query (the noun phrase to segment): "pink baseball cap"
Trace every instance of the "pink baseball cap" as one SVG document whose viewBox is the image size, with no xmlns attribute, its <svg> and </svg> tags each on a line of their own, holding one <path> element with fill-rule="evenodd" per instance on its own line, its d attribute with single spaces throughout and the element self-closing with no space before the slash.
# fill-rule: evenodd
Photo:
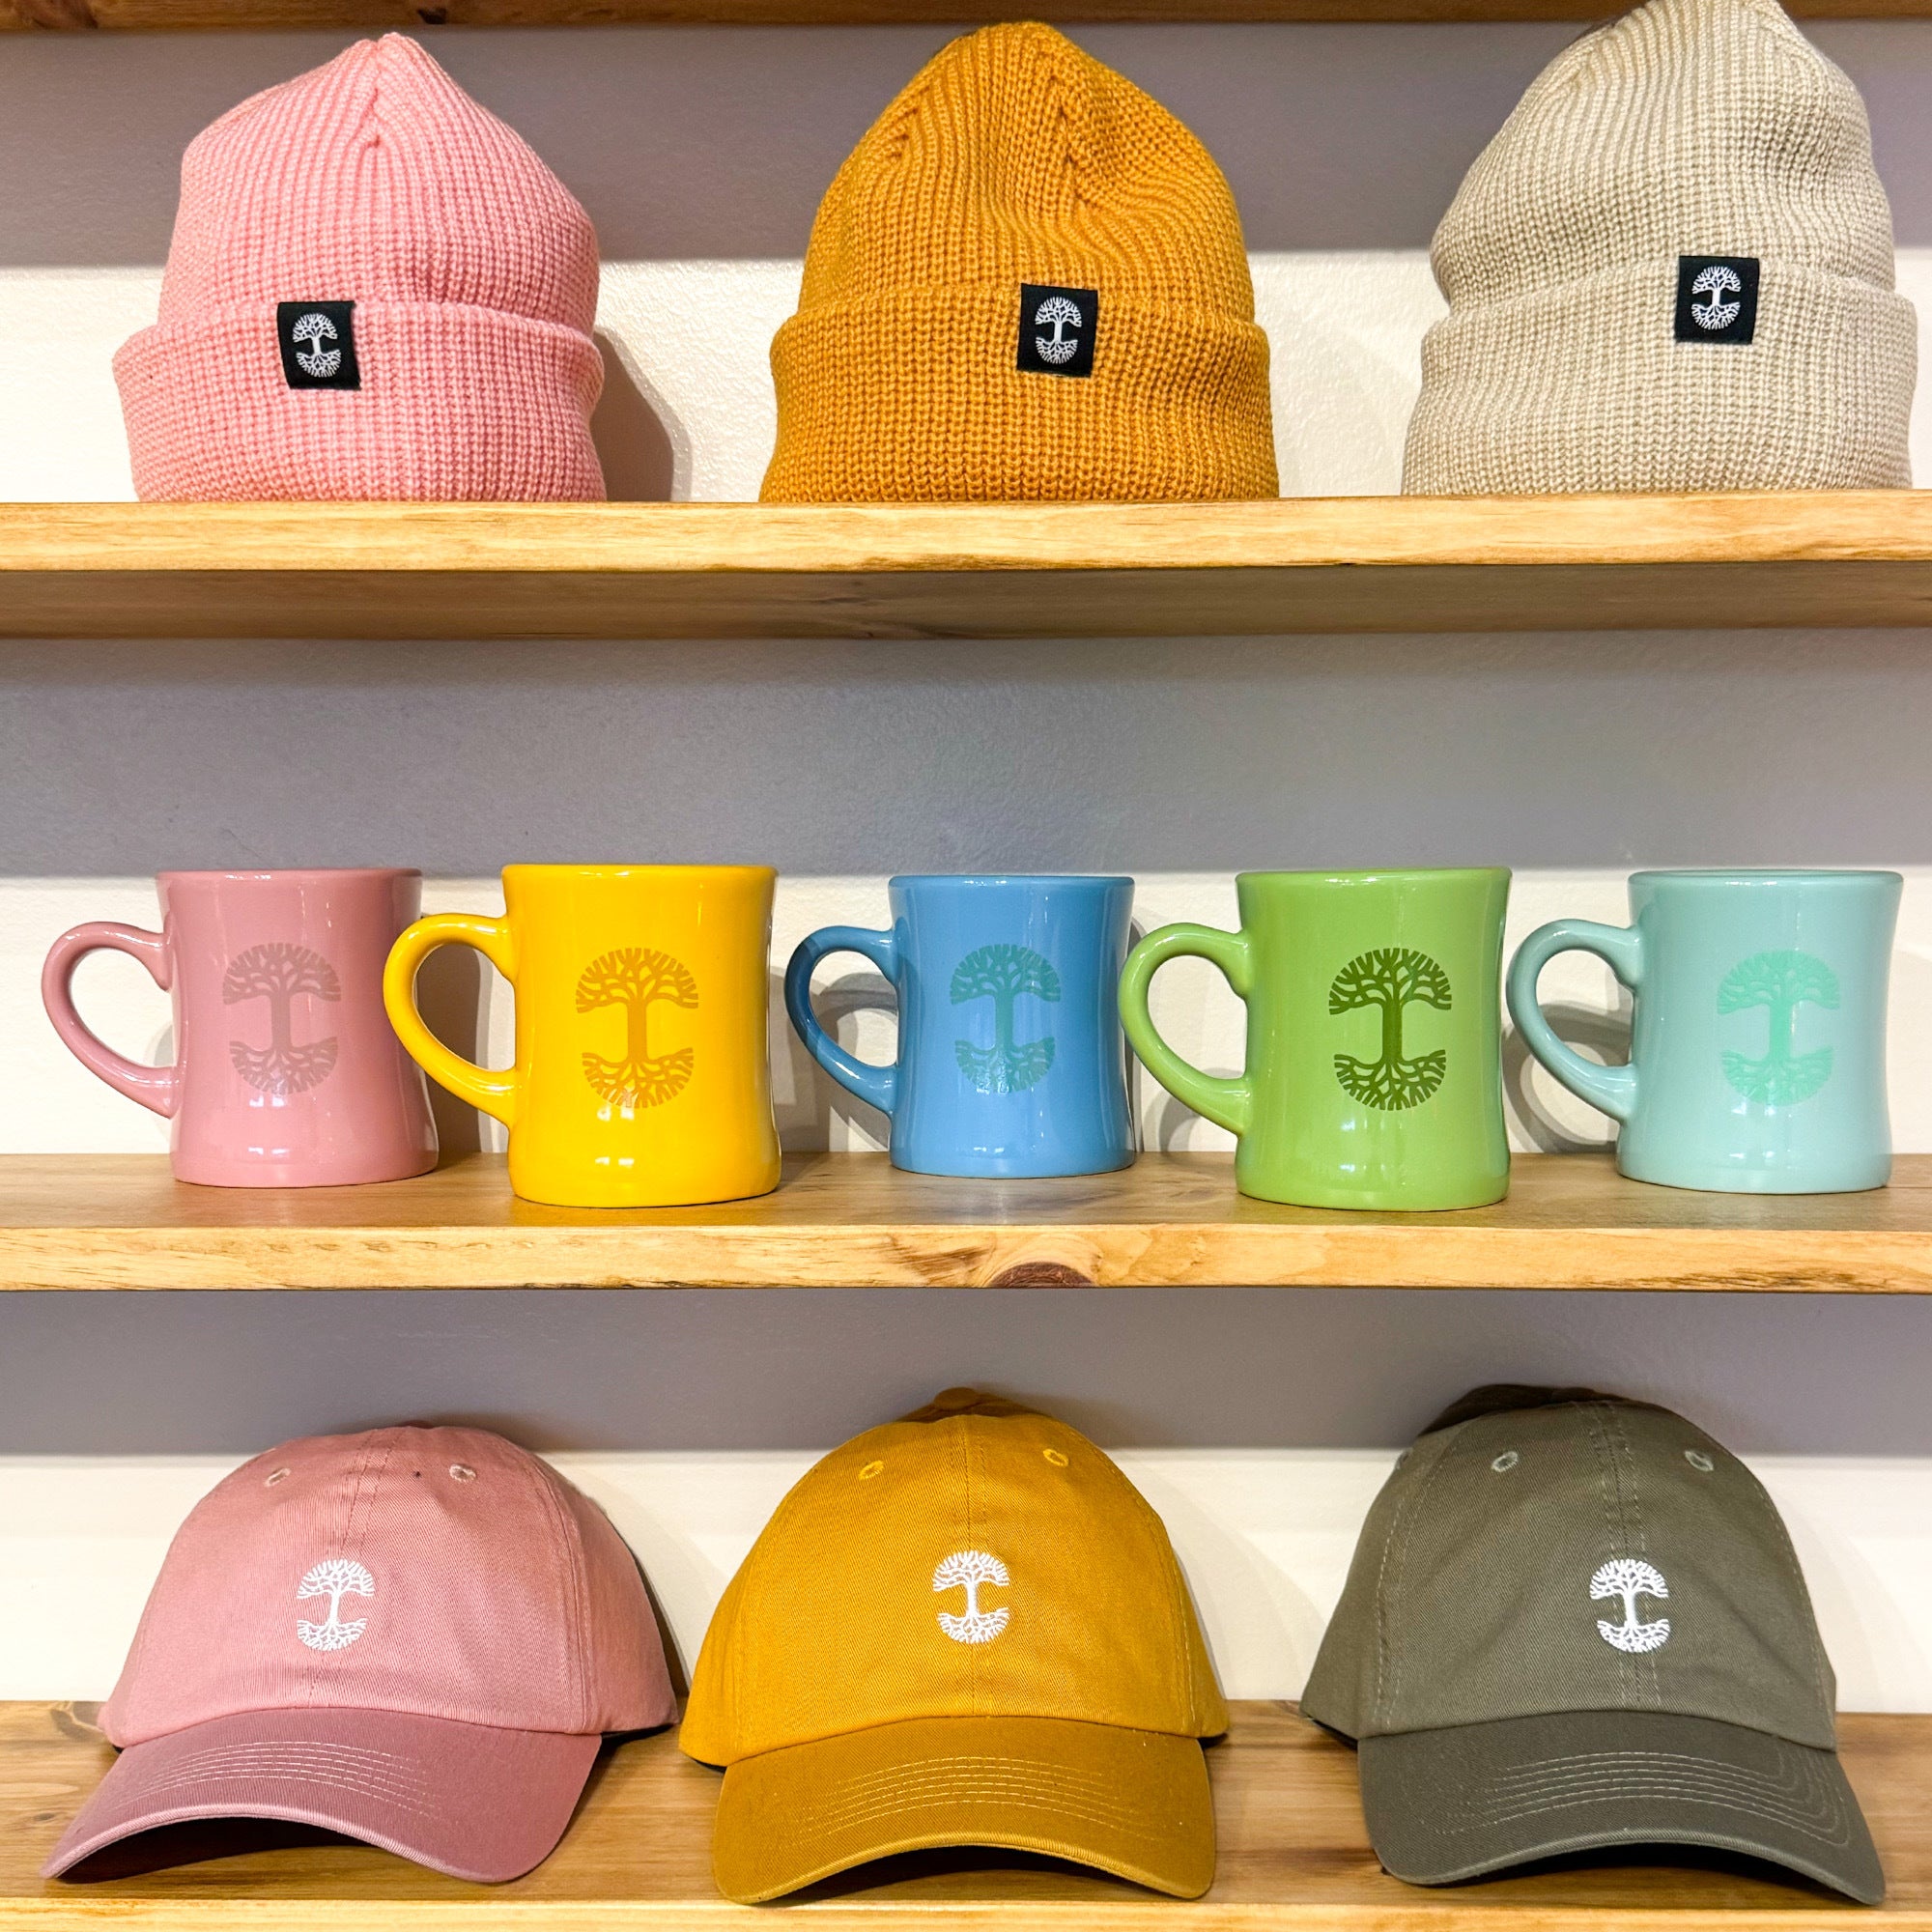
<svg viewBox="0 0 1932 1932">
<path fill-rule="evenodd" d="M 114 357 L 137 495 L 144 500 L 343 499 L 601 500 L 606 491 L 588 422 L 604 378 L 592 332 L 600 276 L 596 235 L 582 205 L 518 133 L 471 99 L 416 42 L 392 34 L 353 45 L 327 65 L 246 99 L 198 135 L 184 156 L 180 203 L 155 326 L 134 334 Z"/>
<path fill-rule="evenodd" d="M 54 1878 L 107 1845 L 159 1826 L 209 1818 L 275 1819 L 330 1829 L 467 1880 L 506 1882 L 541 1863 L 564 1833 L 605 1735 L 665 1725 L 675 1705 L 655 1616 L 632 1555 L 598 1508 L 540 1460 L 489 1431 L 405 1426 L 288 1443 L 242 1466 L 199 1503 L 174 1538 L 101 1724 L 122 1753 L 43 1868 Z"/>
</svg>

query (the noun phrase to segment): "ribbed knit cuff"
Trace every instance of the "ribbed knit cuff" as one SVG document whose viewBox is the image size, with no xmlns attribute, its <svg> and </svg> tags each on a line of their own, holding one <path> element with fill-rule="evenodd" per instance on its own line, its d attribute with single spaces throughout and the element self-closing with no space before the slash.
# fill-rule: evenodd
<svg viewBox="0 0 1932 1932">
<path fill-rule="evenodd" d="M 601 500 L 606 493 L 588 424 L 603 380 L 602 359 L 591 338 L 565 326 L 478 307 L 372 300 L 354 310 L 360 388 L 290 389 L 283 377 L 273 302 L 223 310 L 187 324 L 164 322 L 131 337 L 114 357 L 138 496 L 145 500 Z"/>
<path fill-rule="evenodd" d="M 771 356 L 779 403 L 779 440 L 761 494 L 772 501 L 1092 500 L 1146 501 L 1264 498 L 1278 494 L 1269 405 L 1266 337 L 1259 327 L 1200 309 L 1151 305 L 1101 291 L 1093 375 L 1075 378 L 1017 370 L 1018 287 L 899 291 L 862 302 L 820 303 L 788 319 L 774 340 Z"/>
<path fill-rule="evenodd" d="M 1422 389 L 1406 437 L 1404 492 L 1447 495 L 1884 488 L 1909 486 L 1908 427 L 1916 373 L 1917 336 L 1913 305 L 1891 291 L 1774 257 L 1762 261 L 1753 342 L 1680 343 L 1673 338 L 1677 259 L 1671 256 L 1542 290 L 1506 301 L 1454 312 L 1432 327 L 1424 342 Z"/>
</svg>

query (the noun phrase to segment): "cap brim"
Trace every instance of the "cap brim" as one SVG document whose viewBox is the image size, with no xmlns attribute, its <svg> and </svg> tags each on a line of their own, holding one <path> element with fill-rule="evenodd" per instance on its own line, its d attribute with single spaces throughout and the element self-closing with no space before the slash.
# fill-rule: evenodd
<svg viewBox="0 0 1932 1932">
<path fill-rule="evenodd" d="M 396 1712 L 324 1708 L 246 1712 L 219 1718 L 124 1750 L 64 1835 L 42 1874 L 57 1878 L 103 1848 L 140 1833 L 185 1821 L 231 1818 L 282 1820 L 331 1830 L 460 1878 L 497 1884 L 520 1876 L 546 1859 L 566 1829 L 601 1746 L 600 1737 L 503 1729 Z"/>
<path fill-rule="evenodd" d="M 1521 1718 L 1467 1726 L 1363 1739 L 1359 1750 L 1360 1788 L 1371 1839 L 1383 1865 L 1397 1877 L 1420 1885 L 1447 1884 L 1537 1859 L 1617 1846 L 1662 1845 L 1716 1847 L 1772 1861 L 1868 1905 L 1883 1899 L 1885 1877 L 1858 1803 L 1835 1753 L 1723 1722 L 1660 1712 L 1579 1712 Z"/>
<path fill-rule="evenodd" d="M 1009 1716 L 911 1719 L 761 1754 L 727 1768 L 714 1833 L 714 1874 L 724 1896 L 744 1904 L 765 1901 L 872 1860 L 910 1851 L 966 1846 L 1012 1849 L 1072 1860 L 1176 1896 L 1195 1898 L 1208 1889 L 1214 1876 L 1214 1817 L 1205 1758 L 1199 1739 L 1063 1719 Z"/>
</svg>

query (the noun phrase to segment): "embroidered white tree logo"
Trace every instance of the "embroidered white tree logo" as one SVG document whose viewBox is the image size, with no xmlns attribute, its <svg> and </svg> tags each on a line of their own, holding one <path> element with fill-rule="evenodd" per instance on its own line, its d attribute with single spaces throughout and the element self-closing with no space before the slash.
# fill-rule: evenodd
<svg viewBox="0 0 1932 1932">
<path fill-rule="evenodd" d="M 229 1041 L 231 1062 L 243 1080 L 260 1091 L 277 1095 L 305 1091 L 322 1083 L 334 1068 L 338 1048 L 334 1036 L 299 1043 L 293 1038 L 292 1005 L 298 995 L 306 994 L 327 1002 L 339 1002 L 342 988 L 335 968 L 319 952 L 292 942 L 277 942 L 252 947 L 230 961 L 222 984 L 223 1003 L 232 1006 L 262 998 L 269 1001 L 270 1042 L 260 1050 L 240 1039 Z"/>
<path fill-rule="evenodd" d="M 1669 1594 L 1665 1579 L 1660 1572 L 1643 1560 L 1625 1557 L 1606 1562 L 1591 1576 L 1589 1593 L 1592 1600 L 1622 1599 L 1624 1614 L 1621 1624 L 1599 1619 L 1596 1626 L 1603 1640 L 1623 1652 L 1636 1654 L 1654 1651 L 1665 1643 L 1672 1631 L 1668 1617 L 1647 1622 L 1638 1618 L 1636 1605 L 1639 1595 L 1667 1602 Z"/>
<path fill-rule="evenodd" d="M 963 1587 L 965 1594 L 965 1612 L 957 1616 L 941 1610 L 937 1618 L 947 1636 L 965 1645 L 992 1642 L 1009 1625 L 1010 1612 L 1007 1605 L 981 1610 L 978 1594 L 982 1587 L 1009 1585 L 1008 1568 L 997 1558 L 983 1551 L 968 1549 L 955 1552 L 942 1561 L 934 1572 L 932 1587 L 936 1593 Z"/>
<path fill-rule="evenodd" d="M 1743 283 L 1735 270 L 1721 264 L 1713 264 L 1703 269 L 1692 281 L 1692 296 L 1704 295 L 1708 299 L 1701 303 L 1693 299 L 1690 305 L 1691 317 L 1698 327 L 1710 331 L 1724 329 L 1736 321 L 1741 311 L 1741 301 L 1728 298 L 1742 294 Z"/>
<path fill-rule="evenodd" d="M 1062 334 L 1065 328 L 1080 329 L 1083 320 L 1080 308 L 1068 298 L 1057 295 L 1048 298 L 1037 306 L 1034 318 L 1035 327 L 1052 327 L 1052 337 L 1036 336 L 1036 351 L 1042 360 L 1057 366 L 1070 361 L 1079 351 L 1078 339 L 1068 340 Z"/>
<path fill-rule="evenodd" d="M 373 1600 L 376 1585 L 370 1571 L 357 1561 L 335 1557 L 316 1564 L 302 1577 L 297 1592 L 298 1602 L 327 1597 L 328 1609 L 324 1623 L 298 1620 L 297 1633 L 300 1641 L 313 1651 L 331 1652 L 345 1649 L 359 1639 L 367 1628 L 367 1617 L 344 1622 L 340 1616 L 341 1599 L 347 1594 Z"/>
<path fill-rule="evenodd" d="M 336 327 L 327 315 L 317 311 L 310 311 L 300 316 L 290 330 L 298 364 L 311 377 L 323 379 L 332 376 L 339 370 L 343 359 L 341 349 L 326 346 L 336 341 L 338 334 Z"/>
</svg>

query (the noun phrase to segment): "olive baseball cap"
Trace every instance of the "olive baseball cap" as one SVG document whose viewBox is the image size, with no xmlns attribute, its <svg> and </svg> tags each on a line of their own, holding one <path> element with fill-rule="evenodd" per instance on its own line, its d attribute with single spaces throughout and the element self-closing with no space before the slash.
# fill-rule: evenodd
<svg viewBox="0 0 1932 1932">
<path fill-rule="evenodd" d="M 1228 1718 L 1182 1576 L 1159 1518 L 1103 1452 L 1068 1426 L 1000 1399 L 953 1388 L 912 1415 L 862 1435 L 818 1462 L 783 1500 L 724 1596 L 701 1647 L 679 1744 L 693 1758 L 725 1768 L 714 1834 L 714 1877 L 727 1898 L 758 1903 L 885 1855 L 936 1847 L 991 1846 L 1060 1856 L 1188 1898 L 1209 1888 L 1216 1863 L 1213 1818 L 1202 1739 L 1224 1732 Z"/>
<path fill-rule="evenodd" d="M 1537 1859 L 1614 1846 L 1690 1845 L 1730 1849 L 1782 1865 L 1867 1904 L 1883 1898 L 1885 1878 L 1859 1805 L 1834 1751 L 1834 1683 L 1789 1536 L 1760 1483 L 1719 1444 L 1672 1411 L 1586 1390 L 1497 1386 L 1475 1390 L 1435 1420 L 1400 1461 L 1373 1506 L 1301 1703 L 1305 1716 L 1359 1745 L 1360 1788 L 1371 1840 L 1384 1867 L 1412 1884 L 1449 1884 Z"/>
</svg>

